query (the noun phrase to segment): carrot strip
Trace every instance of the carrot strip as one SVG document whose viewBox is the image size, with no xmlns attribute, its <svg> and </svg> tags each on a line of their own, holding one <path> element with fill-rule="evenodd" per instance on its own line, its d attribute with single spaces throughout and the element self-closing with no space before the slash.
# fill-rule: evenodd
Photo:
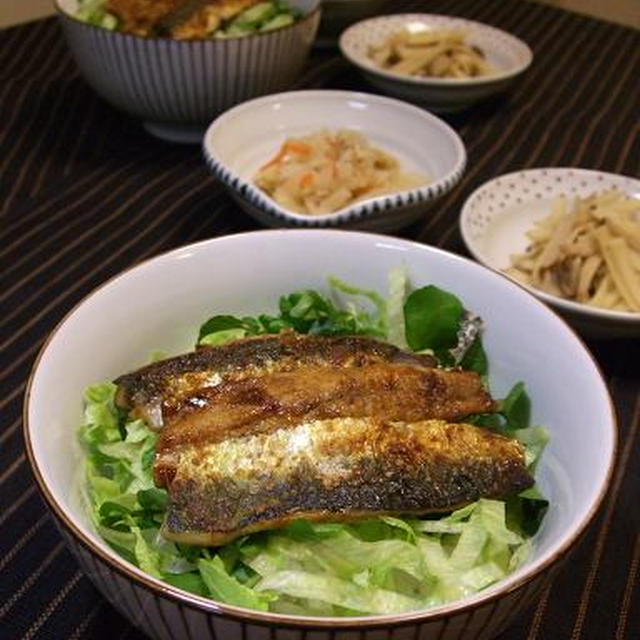
<svg viewBox="0 0 640 640">
<path fill-rule="evenodd" d="M 299 181 L 299 186 L 303 188 L 312 186 L 315 181 L 315 174 L 312 172 L 305 172 L 300 176 Z"/>
<path fill-rule="evenodd" d="M 285 143 L 284 147 L 287 153 L 291 153 L 297 155 L 309 155 L 312 150 L 308 144 L 294 140 L 290 140 Z"/>
</svg>

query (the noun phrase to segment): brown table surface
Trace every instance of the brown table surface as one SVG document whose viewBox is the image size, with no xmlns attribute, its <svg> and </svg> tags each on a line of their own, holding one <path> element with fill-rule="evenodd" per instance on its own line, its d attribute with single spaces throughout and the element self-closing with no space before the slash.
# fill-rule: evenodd
<svg viewBox="0 0 640 640">
<path fill-rule="evenodd" d="M 174 146 L 149 137 L 139 125 L 98 99 L 79 77 L 54 19 L 49 19 L 0 31 L 0 277 L 2 366 L 0 377 L 0 638 L 138 638 L 143 636 L 113 609 L 82 574 L 61 540 L 36 489 L 25 456 L 21 426 L 21 411 L 26 378 L 45 336 L 74 304 L 103 281 L 138 261 L 192 241 L 257 228 L 257 224 L 240 211 L 207 172 L 197 146 Z M 521 83 L 509 95 L 448 119 L 466 142 L 469 166 L 460 184 L 438 206 L 434 214 L 397 234 L 464 254 L 457 224 L 460 207 L 472 190 L 496 175 L 527 167 L 572 166 L 593 168 L 637 176 L 640 172 L 640 32 L 520 0 L 435 0 L 428 2 L 388 2 L 388 12 L 418 10 L 464 16 L 508 30 L 528 42 L 536 57 Z M 600 363 L 614 399 L 619 420 L 620 442 L 615 474 L 603 506 L 574 553 L 539 602 L 502 636 L 502 640 L 640 638 L 640 440 L 640 340 L 590 341 L 586 342 Z M 317 51 L 298 87 L 356 88 L 373 92 L 335 51 Z"/>
</svg>

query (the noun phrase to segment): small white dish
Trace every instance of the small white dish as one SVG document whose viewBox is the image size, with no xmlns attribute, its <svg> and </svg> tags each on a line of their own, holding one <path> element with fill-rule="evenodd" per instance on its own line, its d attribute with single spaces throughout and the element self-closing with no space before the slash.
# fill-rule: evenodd
<svg viewBox="0 0 640 640">
<path fill-rule="evenodd" d="M 372 85 L 394 96 L 418 103 L 436 112 L 452 112 L 464 109 L 481 100 L 506 90 L 531 64 L 534 55 L 527 44 L 509 33 L 483 23 L 450 16 L 430 14 L 398 14 L 389 16 L 381 16 L 359 22 L 348 28 L 340 38 L 339 45 L 344 56 L 352 63 L 361 69 Z M 460 29 L 466 32 L 465 43 L 479 47 L 483 51 L 489 64 L 496 70 L 493 74 L 465 79 L 406 76 L 384 70 L 375 64 L 369 55 L 370 47 L 382 43 L 392 34 L 406 28 L 434 30 L 447 29 Z"/>
<path fill-rule="evenodd" d="M 510 255 L 523 252 L 528 244 L 526 233 L 536 221 L 548 215 L 554 198 L 560 195 L 585 197 L 595 192 L 616 188 L 634 197 L 640 198 L 640 180 L 616 174 L 577 168 L 542 168 L 521 171 L 500 176 L 486 183 L 473 192 L 463 205 L 460 220 L 460 228 L 463 239 L 470 252 L 478 261 L 495 270 L 501 272 L 510 265 Z M 594 337 L 640 337 L 640 313 L 610 311 L 563 299 L 529 286 L 523 285 L 543 301 L 551 305 L 582 333 Z"/>
<path fill-rule="evenodd" d="M 437 117 L 421 109 L 393 99 L 358 92 L 323 90 L 282 93 L 252 100 L 229 110 L 216 119 L 207 130 L 203 144 L 204 155 L 211 170 L 230 190 L 231 194 L 246 212 L 268 226 L 302 226 L 313 227 L 346 226 L 379 231 L 402 228 L 425 214 L 429 203 L 449 192 L 462 176 L 467 161 L 463 142 L 454 130 Z M 427 175 L 429 183 L 416 188 L 362 200 L 335 212 L 321 215 L 310 215 L 286 210 L 253 184 L 253 177 L 258 169 L 272 157 L 288 137 L 305 135 L 322 130 L 350 129 L 362 133 L 370 143 L 392 154 L 400 160 L 403 170 Z"/>
</svg>

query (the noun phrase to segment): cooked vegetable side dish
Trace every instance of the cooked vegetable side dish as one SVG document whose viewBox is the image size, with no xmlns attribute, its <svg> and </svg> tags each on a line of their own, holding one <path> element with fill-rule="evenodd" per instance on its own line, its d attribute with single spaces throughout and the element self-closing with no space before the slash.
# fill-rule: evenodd
<svg viewBox="0 0 640 640">
<path fill-rule="evenodd" d="M 276 153 L 257 173 L 254 179 L 255 184 L 286 209 L 312 215 L 331 213 L 363 199 L 405 190 L 429 183 L 426 176 L 402 171 L 398 160 L 392 155 L 373 146 L 358 131 L 340 130 L 335 132 L 323 131 L 298 138 L 288 138 Z"/>
<path fill-rule="evenodd" d="M 369 48 L 369 56 L 376 65 L 383 69 L 396 74 L 420 77 L 429 77 L 465 79 L 492 74 L 494 70 L 486 60 L 484 52 L 477 46 L 465 43 L 466 32 L 460 29 L 433 29 L 424 27 L 418 30 L 408 28 L 391 34 L 384 42 Z"/>
<path fill-rule="evenodd" d="M 550 215 L 537 222 L 527 234 L 530 243 L 525 253 L 511 256 L 511 266 L 505 271 L 523 282 L 553 295 L 597 307 L 621 311 L 640 312 L 640 200 L 629 197 L 616 189 L 584 198 L 575 198 L 571 206 L 565 196 L 555 198 Z"/>
<path fill-rule="evenodd" d="M 283 0 L 264 1 L 256 0 L 80 0 L 77 14 L 78 18 L 96 26 L 144 37 L 169 37 L 181 40 L 243 36 L 271 30 L 292 24 L 300 15 Z"/>
<path fill-rule="evenodd" d="M 389 299 L 332 278 L 329 294 L 304 290 L 280 298 L 280 314 L 242 318 L 217 314 L 202 325 L 194 352 L 158 361 L 86 391 L 85 422 L 79 434 L 87 452 L 87 506 L 96 529 L 117 552 L 155 577 L 200 595 L 255 609 L 323 615 L 363 615 L 414 610 L 467 595 L 495 582 L 527 560 L 533 534 L 540 524 L 547 504 L 534 485 L 535 464 L 546 441 L 544 429 L 528 426 L 529 402 L 521 382 L 502 400 L 494 400 L 486 386 L 487 362 L 481 342 L 481 322 L 454 296 L 431 285 L 406 294 L 406 275 L 401 269 L 392 273 Z"/>
</svg>

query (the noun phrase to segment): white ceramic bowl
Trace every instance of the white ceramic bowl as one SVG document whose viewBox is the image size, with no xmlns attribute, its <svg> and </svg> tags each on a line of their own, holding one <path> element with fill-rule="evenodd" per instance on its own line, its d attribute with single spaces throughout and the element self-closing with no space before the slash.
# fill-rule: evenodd
<svg viewBox="0 0 640 640">
<path fill-rule="evenodd" d="M 504 175 L 487 182 L 472 193 L 463 206 L 460 219 L 461 234 L 470 252 L 476 259 L 492 269 L 502 271 L 510 265 L 510 255 L 524 252 L 528 243 L 525 233 L 533 226 L 535 221 L 545 217 L 550 212 L 553 199 L 560 195 L 583 197 L 607 189 L 615 188 L 640 199 L 640 180 L 620 175 L 591 170 L 574 168 L 542 168 L 522 171 Z M 574 302 L 528 287 L 539 298 L 552 306 L 583 334 L 595 337 L 640 337 L 640 314 L 605 310 Z"/>
<path fill-rule="evenodd" d="M 440 119 L 416 107 L 391 99 L 369 94 L 344 91 L 315 90 L 290 92 L 252 100 L 228 111 L 214 121 L 206 132 L 203 145 L 205 158 L 213 173 L 229 187 L 231 194 L 245 211 L 268 226 L 348 226 L 379 231 L 401 228 L 427 213 L 428 204 L 448 192 L 460 179 L 465 168 L 466 154 L 463 143 L 455 131 Z M 286 138 L 323 130 L 349 129 L 361 132 L 370 142 L 397 157 L 405 170 L 425 174 L 431 182 L 422 187 L 360 201 L 333 213 L 313 216 L 286 210 L 253 184 L 253 177 L 258 169 L 274 155 Z"/>
<path fill-rule="evenodd" d="M 482 23 L 455 17 L 430 14 L 399 14 L 368 19 L 351 26 L 341 35 L 339 43 L 342 54 L 362 71 L 372 85 L 391 95 L 420 104 L 436 112 L 451 112 L 463 109 L 483 99 L 506 90 L 531 63 L 533 56 L 530 48 L 522 41 L 509 33 Z M 414 29 L 463 29 L 466 33 L 465 42 L 480 47 L 495 70 L 491 75 L 462 79 L 403 76 L 380 68 L 369 57 L 369 48 L 385 41 L 388 36 L 407 27 Z"/>
<path fill-rule="evenodd" d="M 247 99 L 287 89 L 300 74 L 315 37 L 320 19 L 320 0 L 290 0 L 290 5 L 303 10 L 304 16 L 292 25 L 264 33 L 235 38 L 190 40 L 176 40 L 168 38 L 146 38 L 108 30 L 90 25 L 74 18 L 78 0 L 55 0 L 65 36 L 80 71 L 87 83 L 104 99 L 115 107 L 141 120 L 151 133 L 168 140 L 182 142 L 200 142 L 205 128 L 212 118 L 226 109 Z"/>
<path fill-rule="evenodd" d="M 277 640 L 358 640 L 433 638 L 444 640 L 485 640 L 496 635 L 538 597 L 560 561 L 582 533 L 602 501 L 611 473 L 616 441 L 615 419 L 607 388 L 594 361 L 575 334 L 554 313 L 519 286 L 476 263 L 424 245 L 378 235 L 325 230 L 273 230 L 224 237 L 184 247 L 138 265 L 103 285 L 71 311 L 50 336 L 37 359 L 26 393 L 24 423 L 27 452 L 37 483 L 64 537 L 90 579 L 118 610 L 154 638 Z M 347 618 L 315 618 L 257 612 L 204 599 L 158 581 L 119 557 L 97 536 L 78 498 L 82 457 L 76 444 L 76 430 L 82 416 L 82 393 L 87 384 L 112 378 L 146 362 L 151 352 L 160 348 L 171 354 L 191 349 L 198 325 L 213 313 L 251 314 L 276 311 L 278 295 L 302 288 L 324 288 L 329 273 L 384 294 L 389 270 L 404 262 L 415 285 L 432 282 L 457 294 L 467 307 L 482 315 L 486 324 L 484 340 L 490 361 L 491 389 L 499 398 L 516 379 L 525 381 L 533 403 L 532 420 L 547 427 L 552 437 L 536 474 L 552 504 L 535 539 L 532 559 L 505 580 L 472 597 L 424 611 L 374 617 Z"/>
</svg>

